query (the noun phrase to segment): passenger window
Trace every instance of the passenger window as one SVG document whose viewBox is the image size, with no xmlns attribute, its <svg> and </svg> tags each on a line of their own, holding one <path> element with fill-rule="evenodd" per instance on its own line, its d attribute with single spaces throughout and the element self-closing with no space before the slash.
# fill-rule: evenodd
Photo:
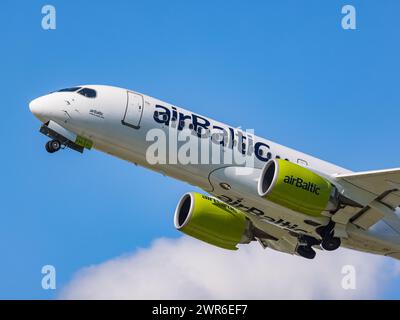
<svg viewBox="0 0 400 320">
<path fill-rule="evenodd" d="M 82 89 L 78 91 L 78 93 L 86 97 L 91 98 L 95 98 L 97 95 L 96 91 L 92 89 L 88 88 L 82 88 Z"/>
</svg>

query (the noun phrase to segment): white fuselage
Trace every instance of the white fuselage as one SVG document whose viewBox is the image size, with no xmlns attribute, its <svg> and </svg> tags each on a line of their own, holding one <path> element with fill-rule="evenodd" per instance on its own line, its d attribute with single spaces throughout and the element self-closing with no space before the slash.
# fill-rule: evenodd
<svg viewBox="0 0 400 320">
<path fill-rule="evenodd" d="M 350 173 L 350 171 L 316 158 L 256 136 L 252 133 L 238 129 L 145 95 L 116 87 L 104 86 L 84 86 L 97 90 L 96 98 L 88 98 L 73 92 L 56 92 L 36 99 L 30 104 L 31 111 L 43 122 L 51 120 L 68 130 L 93 142 L 93 147 L 97 149 L 123 159 L 197 186 L 223 201 L 244 211 L 254 223 L 262 228 L 272 224 L 284 229 L 316 236 L 316 227 L 327 224 L 330 218 L 323 216 L 316 217 L 303 215 L 275 204 L 257 196 L 256 190 L 258 173 L 270 158 L 282 158 L 306 167 L 330 179 L 338 174 Z M 349 226 L 349 239 L 342 245 L 360 250 L 383 254 L 389 249 L 393 252 L 400 252 L 400 235 L 378 224 L 367 231 Z M 185 146 L 195 147 L 195 143 L 206 146 L 198 156 L 183 164 L 176 156 L 176 151 Z M 167 148 L 157 153 L 152 152 L 157 139 L 163 133 L 166 138 L 162 144 Z M 190 140 L 179 141 L 179 135 L 183 132 L 192 132 Z M 225 181 L 233 182 L 228 189 L 223 187 Z M 226 153 L 232 161 L 224 161 Z M 244 168 L 253 168 L 254 170 L 242 172 Z M 219 150 L 216 156 L 211 150 Z M 201 136 L 208 131 L 208 135 Z"/>
</svg>

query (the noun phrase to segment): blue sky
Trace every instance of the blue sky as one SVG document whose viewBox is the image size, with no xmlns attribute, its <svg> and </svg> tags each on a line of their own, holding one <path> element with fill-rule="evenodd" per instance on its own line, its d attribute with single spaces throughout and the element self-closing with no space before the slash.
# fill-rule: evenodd
<svg viewBox="0 0 400 320">
<path fill-rule="evenodd" d="M 356 171 L 399 167 L 400 65 L 399 18 L 400 2 L 392 1 L 208 1 L 10 1 L 5 0 L 0 11 L 1 67 L 0 78 L 2 119 L 0 129 L 2 139 L 0 223 L 0 298 L 55 298 L 58 292 L 41 289 L 41 266 L 52 263 L 57 269 L 57 287 L 62 288 L 79 269 L 149 245 L 154 238 L 180 238 L 172 223 L 173 211 L 180 196 L 193 187 L 95 151 L 83 155 L 69 151 L 48 155 L 44 149 L 45 137 L 38 133 L 39 123 L 28 111 L 28 102 L 38 96 L 63 87 L 84 83 L 107 84 L 125 87 L 148 94 L 232 125 L 255 129 L 256 134 Z M 41 28 L 41 7 L 46 4 L 53 4 L 57 11 L 57 30 L 46 31 Z M 357 8 L 357 30 L 341 29 L 341 7 L 350 3 Z M 380 298 L 399 298 L 400 282 L 399 278 L 381 290 Z"/>
</svg>

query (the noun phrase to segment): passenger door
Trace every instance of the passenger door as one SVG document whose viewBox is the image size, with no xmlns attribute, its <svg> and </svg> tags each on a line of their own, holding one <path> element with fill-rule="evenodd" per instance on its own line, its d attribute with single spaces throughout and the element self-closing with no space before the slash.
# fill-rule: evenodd
<svg viewBox="0 0 400 320">
<path fill-rule="evenodd" d="M 140 128 L 140 122 L 142 117 L 144 104 L 143 103 L 143 96 L 129 91 L 127 91 L 127 103 L 125 112 L 124 117 L 122 121 L 122 124 L 133 128 L 138 129 Z"/>
</svg>

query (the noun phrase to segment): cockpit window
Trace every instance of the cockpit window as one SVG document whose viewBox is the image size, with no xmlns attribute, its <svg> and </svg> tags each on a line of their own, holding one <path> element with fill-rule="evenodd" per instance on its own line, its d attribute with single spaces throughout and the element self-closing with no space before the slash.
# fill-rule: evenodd
<svg viewBox="0 0 400 320">
<path fill-rule="evenodd" d="M 80 87 L 73 87 L 69 88 L 66 88 L 58 90 L 58 92 L 74 92 L 82 88 Z"/>
<path fill-rule="evenodd" d="M 78 91 L 78 93 L 86 97 L 91 98 L 95 98 L 97 95 L 96 91 L 94 89 L 86 88 L 82 88 L 82 89 Z"/>
</svg>

